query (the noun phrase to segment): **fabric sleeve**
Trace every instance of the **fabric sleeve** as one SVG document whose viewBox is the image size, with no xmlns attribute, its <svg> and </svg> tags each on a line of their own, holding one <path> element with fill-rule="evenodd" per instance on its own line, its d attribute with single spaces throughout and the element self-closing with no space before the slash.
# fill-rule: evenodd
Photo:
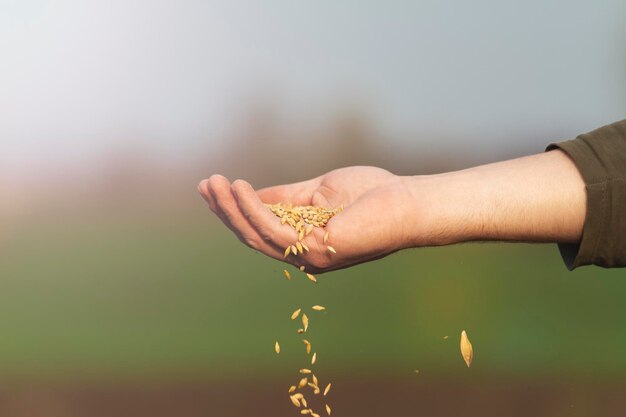
<svg viewBox="0 0 626 417">
<path fill-rule="evenodd" d="M 607 268 L 612 267 L 626 267 L 626 119 L 578 136 L 573 140 L 550 144 L 546 150 L 561 149 L 572 159 L 584 179 L 587 193 L 587 211 L 581 240 L 576 244 L 559 244 L 559 249 L 568 269 L 573 269 L 585 265 L 596 265 Z"/>
</svg>

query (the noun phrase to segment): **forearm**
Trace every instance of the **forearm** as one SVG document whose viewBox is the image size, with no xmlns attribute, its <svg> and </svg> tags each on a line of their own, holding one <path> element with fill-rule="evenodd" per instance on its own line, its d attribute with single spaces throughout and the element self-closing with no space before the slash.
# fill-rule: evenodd
<svg viewBox="0 0 626 417">
<path fill-rule="evenodd" d="M 440 245 L 477 240 L 528 241 L 535 242 L 575 242 L 580 239 L 586 214 L 586 194 L 584 182 L 573 162 L 560 150 L 477 167 L 461 171 L 429 176 L 406 177 L 410 196 L 420 210 L 411 224 L 414 233 L 408 246 Z"/>
</svg>

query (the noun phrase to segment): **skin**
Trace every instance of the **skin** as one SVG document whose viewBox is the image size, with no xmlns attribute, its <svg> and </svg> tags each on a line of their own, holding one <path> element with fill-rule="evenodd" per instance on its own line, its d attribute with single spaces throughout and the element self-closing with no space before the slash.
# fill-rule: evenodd
<svg viewBox="0 0 626 417">
<path fill-rule="evenodd" d="M 586 213 L 586 194 L 584 181 L 570 158 L 559 150 L 442 174 L 417 176 L 397 176 L 381 168 L 360 166 L 337 169 L 307 181 L 255 190 L 247 181 L 237 180 L 232 183 L 222 175 L 214 175 L 200 183 L 198 189 L 213 211 L 230 230 L 246 245 L 273 258 L 286 261 L 298 267 L 304 265 L 307 272 L 320 273 L 347 267 L 380 258 L 399 250 L 413 247 L 436 246 L 473 241 L 576 242 L 580 240 Z M 262 204 L 278 202 L 329 207 L 344 206 L 344 210 L 331 219 L 324 230 L 316 228 L 305 240 L 311 251 L 302 255 L 283 258 L 284 248 L 296 242 L 297 234 L 289 225 L 280 225 L 280 219 Z M 328 244 L 336 248 L 337 254 L 330 253 L 322 241 L 326 230 L 329 234 Z"/>
</svg>

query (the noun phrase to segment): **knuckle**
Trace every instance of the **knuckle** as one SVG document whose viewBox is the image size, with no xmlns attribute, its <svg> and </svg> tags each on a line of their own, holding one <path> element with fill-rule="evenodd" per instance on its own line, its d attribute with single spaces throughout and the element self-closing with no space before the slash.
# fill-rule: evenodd
<svg viewBox="0 0 626 417">
<path fill-rule="evenodd" d="M 259 243 L 256 238 L 248 236 L 244 236 L 242 240 L 244 244 L 256 250 L 258 250 L 260 246 Z"/>
</svg>

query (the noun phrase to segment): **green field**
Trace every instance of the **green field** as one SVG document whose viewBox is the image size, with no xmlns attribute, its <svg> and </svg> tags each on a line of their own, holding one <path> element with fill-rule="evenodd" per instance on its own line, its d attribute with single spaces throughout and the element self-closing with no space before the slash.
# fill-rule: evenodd
<svg viewBox="0 0 626 417">
<path fill-rule="evenodd" d="M 101 374 L 197 373 L 213 378 L 226 378 L 253 372 L 283 374 L 301 365 L 304 351 L 289 316 L 299 306 L 326 305 L 328 312 L 312 314 L 309 338 L 319 351 L 319 367 L 327 373 L 408 375 L 418 368 L 423 375 L 468 375 L 458 352 L 458 334 L 466 328 L 475 347 L 473 374 L 531 377 L 541 375 L 617 377 L 626 375 L 626 271 L 588 268 L 567 272 L 554 245 L 498 244 L 469 244 L 452 247 L 409 250 L 373 263 L 319 276 L 319 285 L 314 285 L 291 267 L 295 279 L 288 283 L 280 274 L 284 265 L 245 248 L 221 225 L 206 213 L 145 218 L 99 218 L 32 222 L 2 241 L 0 261 L 0 335 L 0 364 L 3 379 L 22 375 L 72 375 L 85 372 Z M 284 351 L 278 359 L 273 352 L 274 340 L 280 340 Z"/>
</svg>

